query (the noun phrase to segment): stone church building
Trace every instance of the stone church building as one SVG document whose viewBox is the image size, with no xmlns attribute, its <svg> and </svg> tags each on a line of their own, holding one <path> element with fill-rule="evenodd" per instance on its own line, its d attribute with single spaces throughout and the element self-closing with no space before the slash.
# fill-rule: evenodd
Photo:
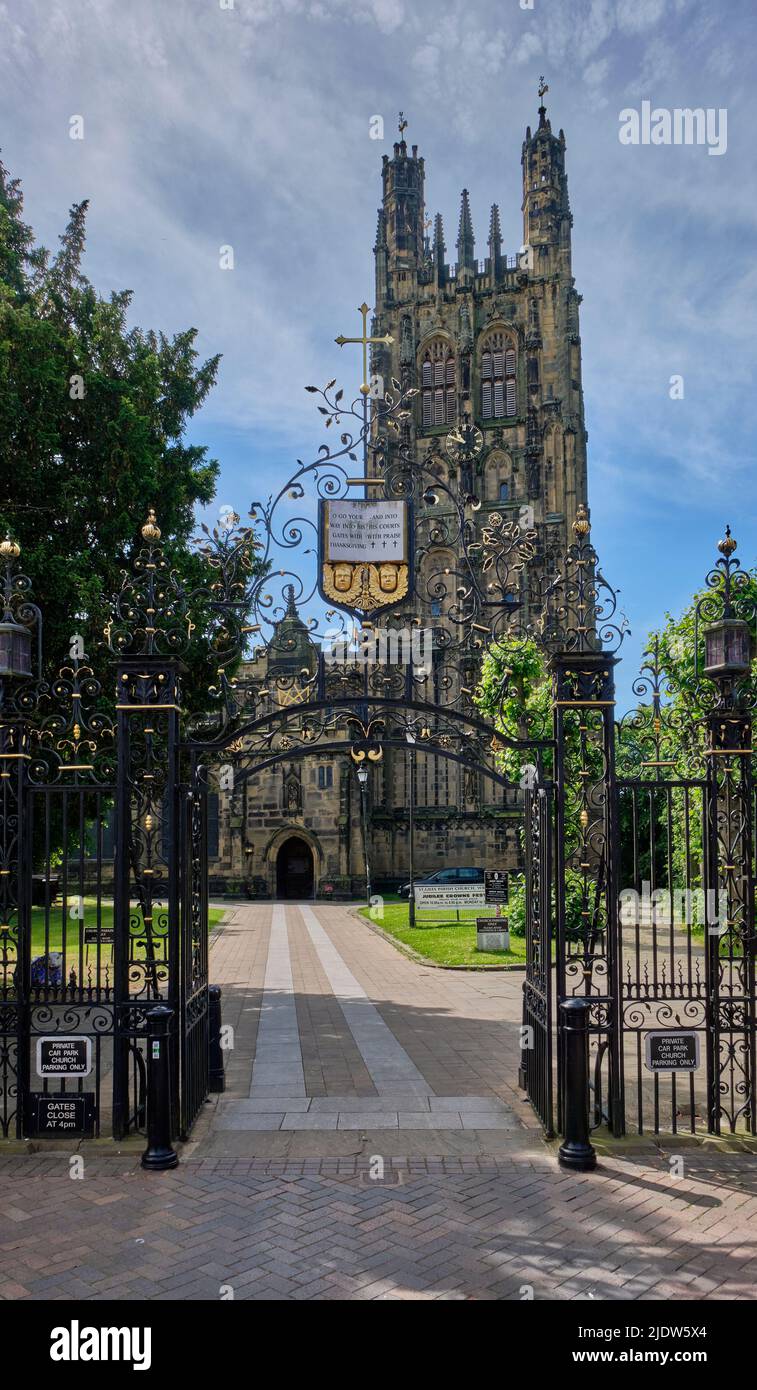
<svg viewBox="0 0 757 1390">
<path fill-rule="evenodd" d="M 468 191 L 462 192 L 454 260 L 449 259 L 442 216 L 426 219 L 424 159 L 401 138 L 383 159 L 383 191 L 375 245 L 375 303 L 372 336 L 391 334 L 394 344 L 373 349 L 371 371 L 418 388 L 410 438 L 418 460 L 433 457 L 435 474 L 449 484 L 455 465 L 443 449 L 449 432 L 467 418 L 484 436 L 472 486 L 481 503 L 474 525 L 481 529 L 493 511 L 522 520 L 524 506 L 538 536 L 536 572 L 551 573 L 565 549 L 577 509 L 588 501 L 578 296 L 571 267 L 571 224 L 563 131 L 555 136 L 543 104 L 535 131 L 528 127 L 522 147 L 523 249 L 506 255 L 497 204 L 491 207 L 484 259 L 478 257 Z M 211 801 L 211 886 L 261 896 L 361 896 L 365 887 L 364 837 L 359 786 L 349 757 L 313 756 L 280 766 Z M 418 750 L 414 757 L 416 875 L 446 866 L 515 867 L 518 855 L 518 797 L 471 769 Z M 408 879 L 408 753 L 389 750 L 371 773 L 365 816 L 373 891 L 387 891 Z M 287 641 L 307 641 L 305 626 L 291 601 L 285 617 Z M 424 622 L 442 618 L 443 600 L 430 600 Z M 258 678 L 263 674 L 251 662 L 243 674 Z"/>
</svg>

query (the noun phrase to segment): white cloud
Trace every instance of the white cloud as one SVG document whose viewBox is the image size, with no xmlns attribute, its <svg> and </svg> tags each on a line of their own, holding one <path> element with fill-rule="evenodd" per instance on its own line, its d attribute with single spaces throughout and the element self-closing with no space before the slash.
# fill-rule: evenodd
<svg viewBox="0 0 757 1390">
<path fill-rule="evenodd" d="M 53 245 L 71 201 L 91 197 L 88 267 L 100 289 L 134 287 L 134 320 L 175 330 L 197 323 L 204 352 L 224 352 L 219 385 L 202 418 L 301 441 L 313 414 L 301 386 L 335 374 L 357 380 L 358 363 L 333 345 L 335 333 L 348 330 L 362 296 L 371 299 L 373 239 L 382 154 L 390 149 L 400 106 L 427 161 L 428 211 L 443 210 L 450 258 L 454 258 L 460 188 L 470 187 L 479 255 L 483 256 L 490 202 L 499 201 L 509 250 L 520 244 L 520 145 L 526 123 L 535 124 L 537 75 L 547 74 L 549 117 L 567 131 L 577 284 L 584 296 L 583 345 L 591 443 L 618 457 L 629 437 L 671 459 L 667 476 L 706 477 L 707 459 L 735 416 L 745 436 L 750 415 L 746 363 L 753 352 L 755 277 L 748 251 L 757 203 L 749 159 L 756 104 L 746 50 L 702 0 L 618 4 L 613 0 L 579 0 L 522 11 L 514 2 L 505 10 L 480 0 L 437 0 L 436 6 L 400 0 L 238 0 L 233 12 L 202 0 L 186 0 L 181 12 L 146 0 L 28 1 L 22 11 L 0 4 L 6 39 L 0 57 L 0 106 L 7 164 L 25 180 L 28 216 L 46 243 Z M 647 95 L 665 104 L 712 104 L 728 79 L 729 155 L 709 161 L 701 150 L 623 150 L 617 139 L 617 111 Z M 678 369 L 692 384 L 678 414 L 666 395 L 665 382 Z M 69 141 L 66 122 L 73 111 L 85 114 L 85 141 Z M 378 111 L 386 121 L 385 143 L 368 139 L 368 119 Z M 746 457 L 741 433 L 723 467 L 737 473 Z M 218 270 L 218 247 L 229 242 L 235 248 L 235 271 Z"/>
</svg>

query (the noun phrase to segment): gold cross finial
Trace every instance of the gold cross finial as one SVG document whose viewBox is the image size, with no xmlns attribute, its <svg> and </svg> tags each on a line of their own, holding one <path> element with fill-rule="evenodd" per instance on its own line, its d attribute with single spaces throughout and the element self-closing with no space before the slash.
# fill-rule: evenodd
<svg viewBox="0 0 757 1390">
<path fill-rule="evenodd" d="M 549 88 L 545 81 L 544 75 L 541 75 L 539 81 L 538 96 L 543 105 L 543 99 L 545 95 L 549 90 Z"/>
<path fill-rule="evenodd" d="M 370 312 L 369 306 L 364 302 L 358 307 L 358 311 L 362 316 L 363 325 L 361 337 L 347 337 L 340 334 L 334 341 L 341 347 L 347 344 L 361 344 L 363 349 L 363 381 L 359 389 L 361 393 L 366 396 L 370 394 L 370 385 L 367 380 L 368 374 L 368 354 L 367 350 L 369 344 L 380 344 L 391 345 L 394 341 L 392 335 L 386 334 L 380 337 L 369 336 L 367 332 L 367 317 Z"/>
<path fill-rule="evenodd" d="M 398 126 L 401 139 L 404 139 L 404 131 L 406 130 L 408 123 L 404 118 L 404 113 L 400 109 Z"/>
</svg>

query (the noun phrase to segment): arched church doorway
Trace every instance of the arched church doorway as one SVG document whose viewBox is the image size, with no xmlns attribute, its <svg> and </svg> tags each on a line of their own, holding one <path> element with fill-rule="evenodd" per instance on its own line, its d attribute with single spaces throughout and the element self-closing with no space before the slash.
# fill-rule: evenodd
<svg viewBox="0 0 757 1390">
<path fill-rule="evenodd" d="M 284 841 L 278 852 L 276 864 L 277 899 L 308 899 L 313 897 L 314 887 L 314 864 L 312 850 L 305 840 L 298 836 L 293 836 Z"/>
</svg>

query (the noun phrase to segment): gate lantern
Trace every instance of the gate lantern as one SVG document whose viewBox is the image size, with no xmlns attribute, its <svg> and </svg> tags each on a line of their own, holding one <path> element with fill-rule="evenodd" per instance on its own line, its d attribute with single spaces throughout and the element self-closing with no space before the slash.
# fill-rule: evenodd
<svg viewBox="0 0 757 1390">
<path fill-rule="evenodd" d="M 749 622 L 735 613 L 733 599 L 744 581 L 737 562 L 732 562 L 731 558 L 738 545 L 731 534 L 730 527 L 726 527 L 725 537 L 717 545 L 724 559 L 718 562 L 718 569 L 722 571 L 721 616 L 704 627 L 705 655 L 703 670 L 705 675 L 716 681 L 722 679 L 737 681 L 750 671 L 752 656 L 752 642 Z M 707 616 L 712 602 L 708 597 L 699 604 L 703 616 Z"/>
<path fill-rule="evenodd" d="M 0 678 L 26 678 L 32 675 L 31 651 L 32 647 L 32 633 L 28 627 L 15 621 L 11 607 L 11 599 L 14 587 L 11 572 L 12 563 L 20 556 L 20 546 L 8 536 L 0 544 L 0 556 L 6 562 L 5 605 L 3 616 L 0 622 Z"/>
<path fill-rule="evenodd" d="M 751 636 L 748 623 L 742 619 L 731 617 L 712 624 L 705 629 L 705 652 L 704 673 L 709 677 L 715 679 L 722 677 L 737 679 L 749 671 L 751 664 Z"/>
</svg>

